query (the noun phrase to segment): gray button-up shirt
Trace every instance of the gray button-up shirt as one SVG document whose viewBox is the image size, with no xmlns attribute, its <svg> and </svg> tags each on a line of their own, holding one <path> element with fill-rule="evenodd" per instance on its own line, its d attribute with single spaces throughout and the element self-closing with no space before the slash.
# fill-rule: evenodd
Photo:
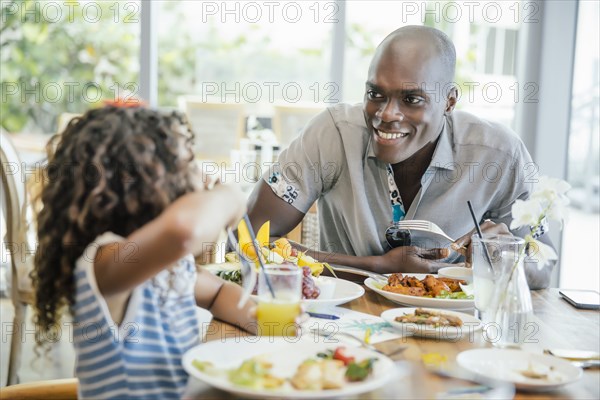
<svg viewBox="0 0 600 400">
<path fill-rule="evenodd" d="M 380 255 L 389 250 L 384 234 L 393 219 L 386 170 L 387 164 L 376 158 L 365 122 L 361 105 L 338 104 L 325 110 L 308 123 L 304 130 L 280 156 L 278 162 L 264 177 L 275 193 L 305 214 L 317 199 L 320 227 L 320 250 L 361 256 Z M 421 180 L 422 187 L 406 213 L 406 218 L 433 221 L 451 237 L 456 239 L 473 229 L 473 222 L 468 209 L 467 200 L 471 201 L 479 218 L 510 224 L 512 204 L 516 199 L 527 199 L 537 176 L 537 169 L 523 143 L 518 136 L 507 128 L 461 111 L 454 111 L 446 121 L 431 162 Z"/>
</svg>

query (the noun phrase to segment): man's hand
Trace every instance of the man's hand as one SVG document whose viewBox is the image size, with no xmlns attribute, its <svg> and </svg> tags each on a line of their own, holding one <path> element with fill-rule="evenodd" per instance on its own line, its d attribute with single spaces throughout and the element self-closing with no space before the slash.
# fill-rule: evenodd
<svg viewBox="0 0 600 400">
<path fill-rule="evenodd" d="M 443 267 L 452 266 L 453 264 L 444 263 L 433 261 L 448 257 L 449 253 L 449 249 L 438 248 L 430 249 L 424 249 L 413 246 L 405 246 L 395 248 L 383 255 L 378 257 L 377 270 L 376 272 L 383 273 L 409 272 L 416 273 L 437 273 L 437 270 Z"/>
<path fill-rule="evenodd" d="M 465 265 L 470 268 L 472 263 L 472 256 L 471 239 L 472 235 L 476 233 L 476 229 L 474 229 L 456 240 L 452 245 L 452 249 L 458 252 L 465 256 Z M 479 226 L 483 234 L 512 235 L 506 224 L 502 223 L 496 224 L 490 220 L 486 220 Z"/>
</svg>

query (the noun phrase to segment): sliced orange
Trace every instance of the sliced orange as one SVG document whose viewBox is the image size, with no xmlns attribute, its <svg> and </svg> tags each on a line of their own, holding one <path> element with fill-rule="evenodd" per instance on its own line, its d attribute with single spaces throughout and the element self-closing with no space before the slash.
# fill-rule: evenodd
<svg viewBox="0 0 600 400">
<path fill-rule="evenodd" d="M 237 229 L 238 231 L 238 240 L 240 247 L 241 251 L 251 260 L 257 262 L 258 260 L 257 254 L 253 244 L 249 230 L 246 224 L 245 220 L 242 219 L 238 225 Z M 257 234 L 257 241 L 260 247 L 268 246 L 269 242 L 270 234 L 270 221 L 266 221 L 259 230 Z"/>
</svg>

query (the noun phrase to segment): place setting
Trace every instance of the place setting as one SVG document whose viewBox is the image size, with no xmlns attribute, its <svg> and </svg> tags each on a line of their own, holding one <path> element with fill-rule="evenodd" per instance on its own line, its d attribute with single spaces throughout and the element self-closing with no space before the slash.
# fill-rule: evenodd
<svg viewBox="0 0 600 400">
<path fill-rule="evenodd" d="M 344 304 L 364 295 L 364 289 L 359 285 L 351 281 L 323 275 L 324 270 L 333 271 L 332 267 L 327 263 L 317 261 L 305 252 L 295 249 L 287 239 L 281 238 L 269 244 L 270 230 L 270 224 L 268 220 L 256 233 L 256 239 L 260 253 L 260 257 L 266 264 L 294 266 L 302 271 L 302 296 L 301 303 L 309 311 L 316 311 Z M 231 231 L 228 235 L 229 243 L 237 243 L 236 250 L 226 254 L 224 263 L 204 265 L 203 268 L 226 280 L 242 285 L 243 281 L 242 277 L 244 264 L 250 261 L 240 255 L 240 251 L 244 251 L 254 260 L 258 259 L 257 253 L 254 249 L 250 235 L 243 220 L 238 227 L 239 242 L 233 237 Z M 250 285 L 257 279 L 248 276 L 244 285 Z M 250 293 L 256 300 L 256 282 Z"/>
<path fill-rule="evenodd" d="M 377 342 L 391 340 L 399 337 L 382 318 L 334 306 L 337 301 L 346 302 L 363 295 L 364 288 L 350 300 L 337 299 L 332 302 L 316 304 L 331 314 L 313 312 L 303 313 L 302 307 L 311 310 L 319 299 L 306 299 L 309 289 L 317 286 L 306 287 L 307 269 L 322 270 L 323 266 L 313 260 L 309 266 L 290 263 L 291 253 L 285 256 L 285 249 L 273 252 L 289 262 L 285 263 L 278 259 L 273 262 L 272 253 L 266 251 L 261 254 L 260 240 L 268 237 L 268 223 L 261 228 L 256 237 L 247 218 L 238 227 L 238 241 L 229 230 L 229 239 L 240 263 L 240 273 L 245 294 L 240 303 L 252 298 L 257 301 L 257 336 L 243 336 L 205 343 L 190 350 L 184 355 L 183 366 L 190 375 L 211 386 L 234 394 L 256 398 L 299 398 L 314 399 L 350 396 L 378 389 L 401 372 L 406 375 L 408 368 L 398 369 L 390 357 L 406 348 L 401 346 L 395 353 L 386 354 L 372 345 Z M 256 255 L 259 268 L 255 267 L 252 255 Z M 264 246 L 276 249 L 279 244 Z M 304 314 L 311 317 L 299 321 Z M 251 247 L 255 253 L 248 254 Z"/>
<path fill-rule="evenodd" d="M 184 367 L 190 375 L 214 387 L 238 395 L 253 397 L 325 398 L 351 396 L 380 388 L 393 376 L 407 376 L 413 368 L 408 364 L 400 367 L 394 363 L 413 345 L 406 342 L 412 338 L 441 342 L 477 341 L 476 337 L 488 334 L 486 324 L 495 323 L 491 313 L 493 292 L 485 288 L 494 287 L 480 282 L 485 266 L 497 272 L 502 271 L 502 258 L 490 258 L 488 242 L 483 248 L 474 247 L 473 268 L 455 267 L 444 268 L 437 274 L 378 274 L 352 267 L 321 263 L 295 248 L 284 238 L 269 243 L 269 222 L 265 223 L 255 235 L 247 218 L 238 225 L 238 239 L 229 231 L 230 248 L 235 251 L 226 255 L 226 264 L 204 266 L 213 273 L 240 284 L 244 289 L 244 300 L 251 298 L 258 303 L 257 316 L 259 335 L 235 337 L 221 341 L 210 341 L 188 352 L 184 358 Z M 456 361 L 452 369 L 429 366 L 427 370 L 434 374 L 455 380 L 473 382 L 475 388 L 463 389 L 490 399 L 494 393 L 510 393 L 512 386 L 520 391 L 546 391 L 555 390 L 579 380 L 583 374 L 581 368 L 553 355 L 532 353 L 501 335 L 499 339 L 486 344 L 492 348 L 476 348 L 456 353 Z M 325 270 L 365 275 L 364 287 L 404 307 L 387 309 L 376 315 L 342 307 L 346 303 L 361 299 L 365 290 L 356 283 L 321 275 Z M 506 243 L 507 249 L 502 252 L 505 258 L 514 256 L 515 246 L 521 245 L 518 240 Z M 361 379 L 352 378 L 353 370 L 360 371 Z M 497 273 L 488 279 L 501 281 Z M 503 249 L 498 242 L 492 248 Z M 461 388 L 447 393 L 461 393 Z"/>
</svg>

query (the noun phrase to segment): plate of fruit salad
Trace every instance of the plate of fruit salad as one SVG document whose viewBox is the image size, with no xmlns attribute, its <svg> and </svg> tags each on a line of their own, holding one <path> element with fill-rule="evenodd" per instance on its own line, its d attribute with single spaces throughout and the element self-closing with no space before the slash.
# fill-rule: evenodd
<svg viewBox="0 0 600 400">
<path fill-rule="evenodd" d="M 263 262 L 267 264 L 294 265 L 303 270 L 302 292 L 303 304 L 309 308 L 341 305 L 360 297 L 364 294 L 364 289 L 358 284 L 345 280 L 321 275 L 326 270 L 333 271 L 327 263 L 319 262 L 303 251 L 294 248 L 288 240 L 283 238 L 270 242 L 270 225 L 268 220 L 259 230 L 255 237 L 260 247 Z M 226 263 L 212 264 L 202 266 L 223 279 L 242 285 L 243 280 L 239 256 L 234 251 L 225 255 Z M 254 262 L 258 270 L 258 257 L 249 237 L 244 233 L 248 231 L 242 226 L 238 226 L 238 238 L 240 249 L 249 261 Z"/>
</svg>

